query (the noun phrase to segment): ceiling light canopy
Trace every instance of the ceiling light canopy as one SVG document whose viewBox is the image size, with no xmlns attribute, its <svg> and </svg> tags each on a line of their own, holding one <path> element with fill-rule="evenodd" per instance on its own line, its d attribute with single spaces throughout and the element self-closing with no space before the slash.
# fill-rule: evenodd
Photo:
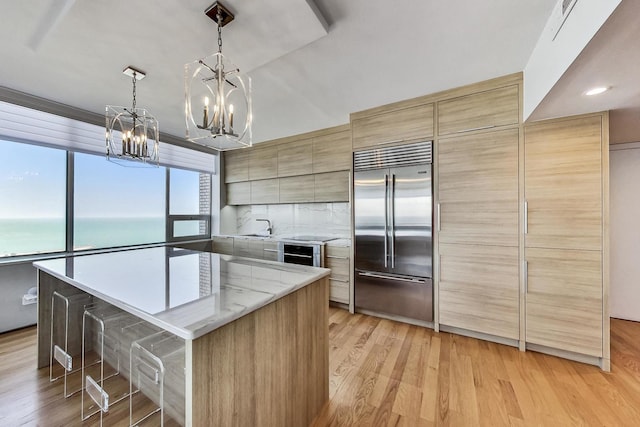
<svg viewBox="0 0 640 427">
<path fill-rule="evenodd" d="M 212 55 L 185 65 L 185 103 L 186 137 L 189 141 L 221 151 L 252 146 L 251 125 L 252 121 L 251 100 L 251 79 L 241 74 L 239 69 L 222 55 L 222 43 L 221 28 L 235 18 L 220 2 L 216 2 L 206 10 L 205 14 L 216 21 L 218 26 L 218 51 Z"/>
<path fill-rule="evenodd" d="M 147 74 L 130 66 L 122 70 L 125 75 L 132 77 L 133 95 L 132 107 L 129 109 L 125 107 L 106 105 L 106 155 L 108 160 L 127 166 L 152 166 L 157 167 L 159 163 L 159 130 L 157 120 L 145 108 L 136 108 L 136 81 L 144 78 Z"/>
<path fill-rule="evenodd" d="M 585 92 L 585 95 L 590 96 L 592 96 L 600 94 L 605 92 L 610 89 L 608 88 L 610 87 L 595 87 Z"/>
</svg>

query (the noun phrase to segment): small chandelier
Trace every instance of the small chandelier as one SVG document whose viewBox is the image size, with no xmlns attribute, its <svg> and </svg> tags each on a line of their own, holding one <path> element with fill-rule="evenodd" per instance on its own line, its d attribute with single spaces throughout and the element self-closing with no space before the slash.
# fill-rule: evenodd
<svg viewBox="0 0 640 427">
<path fill-rule="evenodd" d="M 221 151 L 252 146 L 251 125 L 252 121 L 251 100 L 251 79 L 241 74 L 239 69 L 225 58 L 222 53 L 222 43 L 221 28 L 234 19 L 234 15 L 219 2 L 216 2 L 205 11 L 206 15 L 217 22 L 218 30 L 218 52 L 204 58 L 185 65 L 185 103 L 186 137 L 189 141 Z"/>
<path fill-rule="evenodd" d="M 149 166 L 157 167 L 159 163 L 159 133 L 157 120 L 145 109 L 136 107 L 136 81 L 144 78 L 147 74 L 130 66 L 123 70 L 124 75 L 132 77 L 133 91 L 133 100 L 131 108 L 106 105 L 106 155 L 108 160 L 127 166 L 136 166 L 140 167 Z"/>
</svg>

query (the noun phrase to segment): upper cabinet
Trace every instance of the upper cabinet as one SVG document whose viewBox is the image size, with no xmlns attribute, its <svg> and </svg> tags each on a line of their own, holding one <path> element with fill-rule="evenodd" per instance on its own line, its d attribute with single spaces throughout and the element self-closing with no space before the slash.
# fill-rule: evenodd
<svg viewBox="0 0 640 427">
<path fill-rule="evenodd" d="M 351 145 L 351 130 L 345 130 L 341 132 L 318 136 L 313 138 L 313 173 L 320 173 L 351 170 L 352 155 Z"/>
<path fill-rule="evenodd" d="M 527 206 L 527 224 L 526 243 L 527 247 L 602 250 L 602 210 L 603 206 L 602 187 L 602 116 L 596 115 L 571 119 L 534 123 L 525 127 L 525 190 Z"/>
<path fill-rule="evenodd" d="M 438 181 L 440 210 L 439 229 L 439 242 L 444 243 L 455 243 L 491 245 L 518 246 L 518 189 L 518 158 L 519 132 L 518 127 L 481 133 L 463 134 L 440 139 L 438 149 Z"/>
<path fill-rule="evenodd" d="M 518 124 L 520 115 L 519 107 L 518 84 L 495 89 L 438 102 L 438 135 L 444 135 L 509 125 Z"/>
<path fill-rule="evenodd" d="M 348 125 L 336 127 L 259 144 L 250 148 L 225 152 L 225 180 L 227 192 L 227 204 L 234 205 L 319 202 L 340 202 L 349 201 L 349 173 L 351 169 L 351 131 Z"/>
<path fill-rule="evenodd" d="M 267 145 L 263 147 L 257 146 L 249 149 L 249 180 L 259 180 L 263 179 L 274 178 L 278 176 L 278 145 Z"/>
<path fill-rule="evenodd" d="M 247 181 L 249 178 L 249 150 L 233 150 L 235 151 L 224 152 L 224 158 L 225 182 L 227 183 Z"/>
<path fill-rule="evenodd" d="M 409 107 L 375 113 L 371 115 L 362 117 L 353 117 L 351 122 L 353 142 L 353 150 L 357 150 L 386 144 L 423 139 L 429 139 L 433 137 L 433 123 L 434 107 L 433 102 Z"/>
<path fill-rule="evenodd" d="M 312 169 L 313 157 L 313 139 L 309 138 L 295 141 L 278 145 L 277 155 L 278 159 L 278 177 L 285 177 L 309 174 Z"/>
</svg>

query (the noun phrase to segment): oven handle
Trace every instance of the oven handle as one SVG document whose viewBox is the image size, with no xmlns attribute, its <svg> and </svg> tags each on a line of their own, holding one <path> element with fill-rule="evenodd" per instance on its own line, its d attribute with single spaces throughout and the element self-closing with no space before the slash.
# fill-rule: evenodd
<svg viewBox="0 0 640 427">
<path fill-rule="evenodd" d="M 313 258 L 313 255 L 309 255 L 290 253 L 284 252 L 283 254 L 285 257 L 288 256 L 308 259 Z"/>
</svg>

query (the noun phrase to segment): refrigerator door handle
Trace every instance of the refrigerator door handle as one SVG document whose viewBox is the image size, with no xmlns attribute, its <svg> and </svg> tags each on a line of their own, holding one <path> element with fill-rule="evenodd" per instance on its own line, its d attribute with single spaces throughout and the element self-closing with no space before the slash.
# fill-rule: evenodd
<svg viewBox="0 0 640 427">
<path fill-rule="evenodd" d="M 384 202 L 385 206 L 384 241 L 384 268 L 388 268 L 388 220 L 388 206 L 389 184 L 389 178 L 388 174 L 385 174 L 385 191 Z"/>
<path fill-rule="evenodd" d="M 395 174 L 391 174 L 391 196 L 389 200 L 391 213 L 389 219 L 391 231 L 390 236 L 390 247 L 391 269 L 395 268 Z"/>
<path fill-rule="evenodd" d="M 426 280 L 422 279 L 412 278 L 396 277 L 392 276 L 380 275 L 374 273 L 362 272 L 358 272 L 358 275 L 366 277 L 376 278 L 383 279 L 391 280 L 421 284 L 426 283 Z"/>
</svg>

